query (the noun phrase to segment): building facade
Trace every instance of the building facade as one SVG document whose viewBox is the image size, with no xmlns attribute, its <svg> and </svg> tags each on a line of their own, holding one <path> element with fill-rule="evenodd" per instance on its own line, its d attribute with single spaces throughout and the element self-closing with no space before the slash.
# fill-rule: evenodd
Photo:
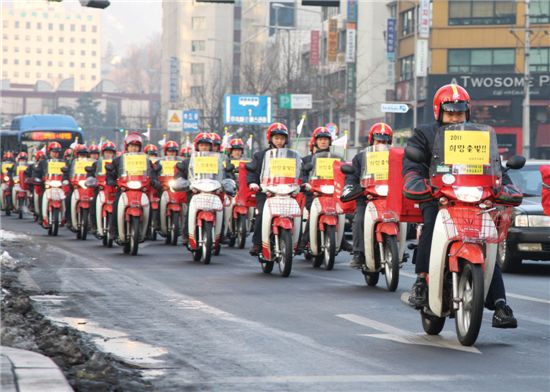
<svg viewBox="0 0 550 392">
<path fill-rule="evenodd" d="M 530 98 L 530 141 L 523 140 L 522 123 L 522 110 L 525 63 L 525 34 L 526 10 L 524 1 L 489 1 L 439 0 L 432 3 L 428 69 L 427 76 L 417 78 L 417 117 L 419 123 L 433 121 L 432 98 L 436 90 L 442 85 L 452 82 L 460 84 L 468 90 L 472 97 L 472 120 L 492 125 L 497 131 L 501 153 L 506 156 L 522 152 L 522 145 L 529 144 L 532 157 L 550 157 L 550 4 L 547 0 L 531 0 L 529 9 L 530 31 L 530 49 L 529 53 L 531 81 Z M 415 53 L 415 30 L 417 26 L 418 4 L 410 1 L 399 1 L 394 4 L 394 13 L 397 19 L 397 39 L 396 80 L 393 97 L 396 101 L 407 102 L 414 101 Z M 411 128 L 413 120 L 412 110 L 405 115 L 392 115 L 397 128 Z"/>
<path fill-rule="evenodd" d="M 67 8 L 61 3 L 43 3 L 18 1 L 2 5 L 2 79 L 17 84 L 34 84 L 38 81 L 45 81 L 55 88 L 62 84 L 76 91 L 86 91 L 98 84 L 101 78 L 101 11 L 79 7 L 78 11 Z"/>
</svg>

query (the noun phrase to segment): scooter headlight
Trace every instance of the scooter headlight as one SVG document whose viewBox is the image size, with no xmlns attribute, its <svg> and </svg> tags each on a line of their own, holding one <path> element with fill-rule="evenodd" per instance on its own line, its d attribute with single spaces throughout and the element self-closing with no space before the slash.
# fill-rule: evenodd
<svg viewBox="0 0 550 392">
<path fill-rule="evenodd" d="M 142 186 L 141 182 L 139 181 L 129 181 L 127 184 L 127 186 L 129 189 L 136 190 L 141 188 Z"/>
<path fill-rule="evenodd" d="M 52 181 L 48 181 L 47 184 L 49 187 L 58 188 L 60 188 L 62 185 L 61 181 L 57 180 L 50 180 Z"/>
<path fill-rule="evenodd" d="M 323 185 L 320 187 L 320 191 L 324 194 L 333 194 L 334 192 L 334 185 Z"/>
<path fill-rule="evenodd" d="M 380 196 L 387 196 L 388 194 L 388 185 L 376 185 L 375 188 L 375 192 Z"/>
<path fill-rule="evenodd" d="M 79 186 L 84 189 L 87 189 L 86 182 L 85 180 L 79 180 L 78 183 Z"/>
<path fill-rule="evenodd" d="M 461 186 L 457 187 L 453 187 L 453 190 L 458 200 L 465 202 L 477 202 L 481 200 L 483 193 L 483 187 L 468 187 Z"/>
<path fill-rule="evenodd" d="M 9 180 L 9 176 L 4 176 L 4 178 L 3 178 L 5 182 L 8 182 Z"/>
</svg>

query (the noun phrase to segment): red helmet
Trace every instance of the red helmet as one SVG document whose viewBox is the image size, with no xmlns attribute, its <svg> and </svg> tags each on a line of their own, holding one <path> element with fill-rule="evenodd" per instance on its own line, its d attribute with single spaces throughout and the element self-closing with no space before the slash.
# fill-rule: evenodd
<svg viewBox="0 0 550 392">
<path fill-rule="evenodd" d="M 73 153 L 73 149 L 69 148 L 67 149 L 66 149 L 63 155 L 63 158 L 66 159 L 70 158 L 71 157 Z"/>
<path fill-rule="evenodd" d="M 116 145 L 111 141 L 108 140 L 102 144 L 101 149 L 101 153 L 108 151 L 116 152 Z"/>
<path fill-rule="evenodd" d="M 312 154 L 313 153 L 315 145 L 315 138 L 313 136 L 310 138 L 309 145 L 309 150 Z"/>
<path fill-rule="evenodd" d="M 266 132 L 266 138 L 268 143 L 271 144 L 271 138 L 275 135 L 282 135 L 286 136 L 287 140 L 287 144 L 288 143 L 289 133 L 287 128 L 283 123 L 277 122 L 276 123 L 272 123 L 268 128 Z"/>
<path fill-rule="evenodd" d="M 47 151 L 49 155 L 52 151 L 55 152 L 62 152 L 62 147 L 60 143 L 58 142 L 52 142 L 48 145 L 47 150 Z"/>
<path fill-rule="evenodd" d="M 45 154 L 44 151 L 40 150 L 39 150 L 35 152 L 35 160 L 38 161 L 45 158 Z"/>
<path fill-rule="evenodd" d="M 14 158 L 14 154 L 10 151 L 6 151 L 3 155 L 2 160 L 6 161 L 9 160 L 13 160 Z"/>
<path fill-rule="evenodd" d="M 212 133 L 201 132 L 195 136 L 193 143 L 195 151 L 198 151 L 198 144 L 201 143 L 209 143 L 212 147 L 213 143 L 212 138 Z"/>
<path fill-rule="evenodd" d="M 74 155 L 78 157 L 80 155 L 87 155 L 89 152 L 87 147 L 83 144 L 79 144 L 75 147 L 74 151 Z"/>
<path fill-rule="evenodd" d="M 456 84 L 447 84 L 438 89 L 434 96 L 433 105 L 434 116 L 436 121 L 441 122 L 443 111 L 452 112 L 466 112 L 466 119 L 469 120 L 470 114 L 470 97 L 467 91 L 462 87 Z"/>
<path fill-rule="evenodd" d="M 375 124 L 371 127 L 369 132 L 368 141 L 369 145 L 373 145 L 375 140 L 383 141 L 388 144 L 392 144 L 393 138 L 393 131 L 391 127 L 387 124 L 381 122 Z"/>
<path fill-rule="evenodd" d="M 222 140 L 222 138 L 216 133 L 211 133 L 210 135 L 213 145 L 221 146 Z"/>
<path fill-rule="evenodd" d="M 322 137 L 330 139 L 330 143 L 332 143 L 332 135 L 329 129 L 325 127 L 318 127 L 313 131 L 312 135 L 312 139 L 314 139 L 314 144 L 318 138 L 322 138 Z"/>
<path fill-rule="evenodd" d="M 191 153 L 191 147 L 183 146 L 179 152 L 179 156 L 184 157 L 189 157 Z"/>
<path fill-rule="evenodd" d="M 22 160 L 20 159 L 28 160 L 28 156 L 27 152 L 23 151 L 22 151 L 17 155 L 16 160 Z"/>
<path fill-rule="evenodd" d="M 151 144 L 147 144 L 149 145 L 146 145 L 143 151 L 145 153 L 149 155 L 159 156 L 158 155 L 158 149 L 155 145 Z"/>
<path fill-rule="evenodd" d="M 243 140 L 239 138 L 238 138 L 230 141 L 230 145 L 229 150 L 238 149 L 244 150 L 245 146 Z"/>
<path fill-rule="evenodd" d="M 89 153 L 92 154 L 99 154 L 100 152 L 99 146 L 95 145 L 93 145 L 89 147 Z"/>
<path fill-rule="evenodd" d="M 177 142 L 173 141 L 168 141 L 164 144 L 163 148 L 163 152 L 165 156 L 166 155 L 168 151 L 174 151 L 177 153 L 179 149 L 179 146 Z"/>
<path fill-rule="evenodd" d="M 126 137 L 124 141 L 124 150 L 126 151 L 128 145 L 133 144 L 139 145 L 141 150 L 141 148 L 143 144 L 143 142 L 142 138 L 140 134 L 136 132 L 132 132 L 134 133 L 131 133 L 127 136 Z"/>
</svg>

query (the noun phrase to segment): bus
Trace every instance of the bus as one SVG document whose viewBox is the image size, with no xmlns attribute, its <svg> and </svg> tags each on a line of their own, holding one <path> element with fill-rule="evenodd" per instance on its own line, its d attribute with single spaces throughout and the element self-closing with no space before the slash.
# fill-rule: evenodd
<svg viewBox="0 0 550 392">
<path fill-rule="evenodd" d="M 55 141 L 59 142 L 64 150 L 76 141 L 79 143 L 84 143 L 84 134 L 82 130 L 78 125 L 73 117 L 67 115 L 51 114 L 42 114 L 38 115 L 26 115 L 18 116 L 13 119 L 9 130 L 0 130 L 1 148 L 2 152 L 7 151 L 12 151 L 16 153 L 22 151 L 26 151 L 31 154 L 40 149 Z"/>
</svg>

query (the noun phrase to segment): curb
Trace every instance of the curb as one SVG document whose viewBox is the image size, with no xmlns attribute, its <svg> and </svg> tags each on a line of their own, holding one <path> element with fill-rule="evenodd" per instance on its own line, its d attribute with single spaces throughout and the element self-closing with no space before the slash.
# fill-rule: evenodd
<svg viewBox="0 0 550 392">
<path fill-rule="evenodd" d="M 1 383 L 2 391 L 32 392 L 45 391 L 68 392 L 73 391 L 59 367 L 49 358 L 41 354 L 30 351 L 13 348 L 0 345 L 1 371 L 2 379 Z"/>
</svg>

